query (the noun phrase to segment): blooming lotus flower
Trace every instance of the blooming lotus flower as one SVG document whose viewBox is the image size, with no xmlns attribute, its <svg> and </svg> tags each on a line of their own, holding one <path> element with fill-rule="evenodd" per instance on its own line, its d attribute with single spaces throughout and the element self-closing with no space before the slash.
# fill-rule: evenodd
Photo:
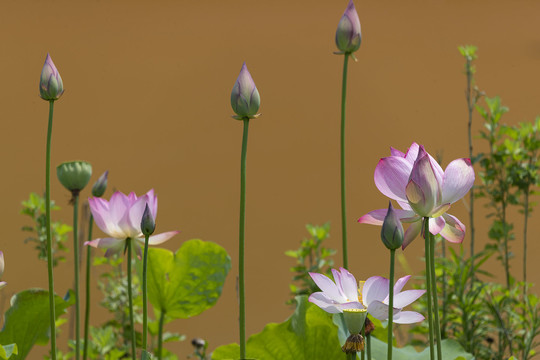
<svg viewBox="0 0 540 360">
<path fill-rule="evenodd" d="M 60 98 L 64 91 L 62 79 L 49 54 L 48 53 L 42 70 L 39 87 L 40 93 L 40 97 L 45 100 L 49 101 L 56 100 Z"/>
<path fill-rule="evenodd" d="M 352 0 L 350 1 L 337 27 L 335 39 L 336 44 L 341 53 L 351 53 L 357 51 L 361 44 L 361 27 L 358 15 Z"/>
<path fill-rule="evenodd" d="M 144 195 L 139 197 L 133 192 L 126 196 L 126 195 L 120 192 L 115 192 L 111 197 L 110 201 L 97 197 L 89 198 L 89 203 L 92 214 L 96 223 L 101 230 L 110 236 L 90 241 L 84 243 L 95 248 L 102 248 L 107 249 L 105 256 L 109 256 L 115 253 L 121 252 L 124 248 L 128 238 L 133 240 L 139 257 L 141 256 L 141 249 L 140 244 L 144 245 L 144 236 L 141 230 L 141 222 L 147 203 L 154 220 L 157 214 L 157 198 L 152 189 Z M 179 232 L 177 231 L 172 231 L 150 236 L 149 241 L 149 245 L 157 245 L 166 241 Z"/>
<path fill-rule="evenodd" d="M 388 319 L 389 284 L 389 280 L 385 278 L 376 276 L 370 278 L 366 281 L 361 283 L 361 288 L 359 289 L 355 278 L 350 272 L 343 268 L 339 271 L 332 269 L 332 271 L 335 282 L 331 280 L 325 275 L 316 273 L 309 273 L 312 279 L 323 292 L 316 292 L 310 295 L 309 301 L 313 303 L 329 313 L 339 313 L 351 309 L 367 309 L 367 312 L 376 318 L 383 321 Z M 402 278 L 397 281 L 394 287 L 394 322 L 405 324 L 422 321 L 425 318 L 419 313 L 407 311 L 401 311 L 402 308 L 410 304 L 424 294 L 426 290 L 411 290 L 400 292 L 410 277 L 410 275 Z"/>
<path fill-rule="evenodd" d="M 239 120 L 247 118 L 255 118 L 259 116 L 258 112 L 260 105 L 260 95 L 250 74 L 244 61 L 239 75 L 233 87 L 231 94 L 231 104 L 233 111 L 238 115 L 233 117 Z"/>
<path fill-rule="evenodd" d="M 423 146 L 413 143 L 406 154 L 391 147 L 391 156 L 380 160 L 375 170 L 374 178 L 377 188 L 386 196 L 397 201 L 402 209 L 395 209 L 397 215 L 402 221 L 410 224 L 404 235 L 403 249 L 415 239 L 420 234 L 424 217 L 429 218 L 429 231 L 434 235 L 439 234 L 450 242 L 460 243 L 464 240 L 465 232 L 465 226 L 455 217 L 446 213 L 453 203 L 464 197 L 473 185 L 475 177 L 474 171 L 470 159 L 464 158 L 452 161 L 444 171 L 431 155 L 426 152 Z M 388 209 L 379 209 L 362 216 L 358 221 L 362 223 L 382 225 Z"/>
</svg>

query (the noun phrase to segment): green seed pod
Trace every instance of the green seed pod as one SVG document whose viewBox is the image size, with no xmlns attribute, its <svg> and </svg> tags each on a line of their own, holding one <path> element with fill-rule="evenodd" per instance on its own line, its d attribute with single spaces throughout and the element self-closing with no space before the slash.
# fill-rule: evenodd
<svg viewBox="0 0 540 360">
<path fill-rule="evenodd" d="M 65 162 L 61 164 L 57 167 L 57 176 L 62 185 L 67 189 L 73 193 L 77 193 L 81 191 L 88 183 L 92 174 L 92 168 L 91 164 L 85 161 L 72 161 L 70 162 Z"/>
</svg>

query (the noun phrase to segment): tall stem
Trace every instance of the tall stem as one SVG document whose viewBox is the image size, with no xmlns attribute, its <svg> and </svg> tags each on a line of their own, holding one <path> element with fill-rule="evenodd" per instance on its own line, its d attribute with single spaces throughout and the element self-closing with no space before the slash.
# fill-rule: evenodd
<svg viewBox="0 0 540 360">
<path fill-rule="evenodd" d="M 434 329 L 436 337 L 437 345 L 437 359 L 442 360 L 441 336 L 439 316 L 437 285 L 435 269 L 435 240 L 432 234 L 428 232 L 427 235 L 429 236 L 431 245 L 430 248 L 430 259 L 431 275 L 430 273 L 431 281 L 432 297 L 434 308 Z"/>
<path fill-rule="evenodd" d="M 74 208 L 73 215 L 73 232 L 74 254 L 74 266 L 75 288 L 75 354 L 75 358 L 78 360 L 80 359 L 80 290 L 79 281 L 80 273 L 79 250 L 78 227 L 78 216 L 79 198 L 79 194 L 74 192 L 73 195 L 73 204 Z"/>
<path fill-rule="evenodd" d="M 149 235 L 145 235 L 145 242 L 143 264 L 143 282 L 142 286 L 143 298 L 143 335 L 142 342 L 143 340 L 142 347 L 145 352 L 147 349 L 147 291 L 147 255 L 148 251 Z"/>
<path fill-rule="evenodd" d="M 430 252 L 429 229 L 429 217 L 423 217 L 424 226 L 423 233 L 425 241 L 425 256 L 426 268 L 425 272 L 426 276 L 427 301 L 428 309 L 428 324 L 429 332 L 430 354 L 430 359 L 433 360 L 435 359 L 434 346 L 433 323 L 432 296 L 431 286 L 432 286 L 430 266 L 431 261 Z"/>
<path fill-rule="evenodd" d="M 503 244 L 504 248 L 504 259 L 505 269 L 507 288 L 510 289 L 510 281 L 509 258 L 509 254 L 508 239 L 509 227 L 507 226 L 506 215 L 506 201 L 507 195 L 506 191 L 503 191 L 502 194 L 501 206 L 502 210 L 501 209 L 502 219 L 502 223 L 504 227 L 504 240 Z"/>
<path fill-rule="evenodd" d="M 526 285 L 527 279 L 527 230 L 528 226 L 529 208 L 529 183 L 524 193 L 524 216 L 523 239 L 523 272 L 524 292 L 525 297 L 527 293 L 527 283 Z"/>
<path fill-rule="evenodd" d="M 472 59 L 467 56 L 466 63 L 467 87 L 466 94 L 468 113 L 468 133 L 469 153 L 469 157 L 472 162 L 473 156 L 472 129 L 472 121 L 474 109 L 474 103 L 472 91 L 473 72 L 471 63 Z M 475 238 L 474 215 L 474 187 L 472 187 L 469 194 L 469 227 L 470 239 L 471 283 L 474 278 L 474 254 Z"/>
<path fill-rule="evenodd" d="M 50 325 L 51 353 L 51 360 L 56 360 L 56 345 L 55 310 L 54 287 L 53 266 L 52 249 L 51 226 L 51 215 L 50 204 L 51 200 L 50 193 L 50 167 L 51 147 L 52 125 L 53 123 L 54 99 L 49 102 L 49 113 L 46 152 L 46 198 L 45 202 L 46 210 L 46 225 L 47 247 L 47 262 L 49 290 L 49 303 Z"/>
<path fill-rule="evenodd" d="M 365 322 L 361 330 L 362 339 L 365 340 Z M 366 352 L 365 345 L 364 348 L 361 352 L 361 360 L 365 360 L 365 356 Z M 355 358 L 356 360 L 356 355 Z"/>
<path fill-rule="evenodd" d="M 165 314 L 165 310 L 163 310 L 160 315 L 159 323 L 158 336 L 158 360 L 161 360 L 162 358 L 163 337 L 163 330 Z"/>
<path fill-rule="evenodd" d="M 343 268 L 348 268 L 347 224 L 346 207 L 346 190 L 345 167 L 345 124 L 346 102 L 347 78 L 348 61 L 349 59 L 350 53 L 345 53 L 344 58 L 342 84 L 341 111 L 341 136 L 340 141 L 341 161 L 340 165 L 341 175 L 341 209 L 342 231 L 342 241 L 343 263 Z"/>
<path fill-rule="evenodd" d="M 87 360 L 88 354 L 89 330 L 90 309 L 91 305 L 91 293 L 90 289 L 91 271 L 91 258 L 92 260 L 91 251 L 91 246 L 86 246 L 86 284 L 86 301 L 84 331 L 83 357 L 83 360 Z M 88 230 L 88 241 L 92 240 L 92 236 L 93 218 L 92 214 L 90 214 Z"/>
<path fill-rule="evenodd" d="M 136 360 L 136 343 L 134 323 L 133 303 L 132 286 L 132 268 L 131 270 L 132 264 L 132 241 L 131 237 L 126 239 L 127 245 L 127 267 L 128 289 L 129 311 L 130 318 L 131 346 L 131 353 L 132 360 Z"/>
<path fill-rule="evenodd" d="M 239 282 L 238 286 L 239 294 L 239 320 L 240 342 L 240 359 L 246 359 L 246 353 L 245 306 L 245 272 L 244 267 L 245 259 L 244 255 L 245 245 L 245 201 L 246 179 L 246 163 L 247 147 L 249 123 L 249 119 L 245 118 L 243 121 L 244 125 L 243 130 L 243 135 L 241 157 L 241 181 L 240 204 L 239 238 Z"/>
<path fill-rule="evenodd" d="M 390 360 L 392 359 L 393 341 L 393 310 L 394 290 L 393 291 L 394 284 L 394 275 L 395 253 L 395 249 L 390 249 L 390 271 L 389 292 L 389 296 L 388 319 L 388 342 L 387 359 Z"/>
<path fill-rule="evenodd" d="M 446 302 L 447 297 L 446 270 L 443 266 L 442 277 L 442 296 L 443 300 L 442 305 L 442 319 L 441 336 L 446 339 L 446 325 L 447 305 L 447 300 Z M 442 252 L 442 258 L 445 259 L 446 257 L 446 245 L 444 241 L 443 240 L 441 244 Z"/>
<path fill-rule="evenodd" d="M 367 356 L 367 360 L 371 360 L 371 334 L 367 334 L 369 335 L 366 335 L 366 344 L 367 350 L 366 348 Z"/>
</svg>

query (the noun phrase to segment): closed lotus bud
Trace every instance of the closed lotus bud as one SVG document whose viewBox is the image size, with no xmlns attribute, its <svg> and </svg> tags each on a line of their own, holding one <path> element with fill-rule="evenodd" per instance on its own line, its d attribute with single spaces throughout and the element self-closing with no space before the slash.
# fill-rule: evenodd
<svg viewBox="0 0 540 360">
<path fill-rule="evenodd" d="M 155 221 L 153 215 L 152 215 L 148 205 L 147 203 L 141 220 L 141 231 L 143 235 L 148 236 L 152 235 L 155 229 Z"/>
<path fill-rule="evenodd" d="M 231 94 L 231 104 L 233 111 L 238 115 L 233 118 L 240 120 L 255 118 L 259 116 L 258 112 L 260 105 L 260 95 L 248 70 L 244 62 L 239 75 L 233 87 Z"/>
<path fill-rule="evenodd" d="M 390 201 L 389 203 L 388 212 L 384 219 L 381 231 L 381 238 L 384 244 L 387 248 L 391 250 L 395 250 L 402 246 L 404 238 L 404 232 L 403 227 L 400 220 Z"/>
<path fill-rule="evenodd" d="M 106 189 L 107 185 L 108 175 L 108 171 L 105 171 L 98 179 L 92 188 L 92 196 L 97 197 L 101 197 L 104 193 Z"/>
<path fill-rule="evenodd" d="M 358 50 L 361 44 L 361 27 L 358 15 L 352 0 L 350 1 L 338 25 L 335 38 L 336 44 L 341 53 L 352 53 Z"/>
<path fill-rule="evenodd" d="M 58 100 L 64 91 L 62 79 L 49 54 L 48 53 L 42 70 L 39 88 L 40 92 L 40 97 L 45 100 L 50 101 Z"/>
<path fill-rule="evenodd" d="M 65 162 L 61 164 L 57 168 L 57 176 L 59 180 L 63 186 L 74 194 L 78 194 L 88 183 L 92 174 L 92 168 L 91 164 L 85 161 L 73 161 L 69 162 Z"/>
</svg>

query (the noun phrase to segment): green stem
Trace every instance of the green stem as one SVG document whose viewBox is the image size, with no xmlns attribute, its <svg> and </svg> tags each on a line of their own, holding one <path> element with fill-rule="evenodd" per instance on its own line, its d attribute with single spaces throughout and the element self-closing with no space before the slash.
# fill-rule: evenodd
<svg viewBox="0 0 540 360">
<path fill-rule="evenodd" d="M 91 301 L 90 281 L 91 279 L 91 258 L 92 260 L 91 251 L 91 246 L 86 246 L 87 253 L 86 260 L 86 302 L 84 332 L 83 357 L 83 360 L 87 360 L 88 354 L 89 330 L 90 309 Z M 92 240 L 93 217 L 91 213 L 90 215 L 88 231 L 88 241 Z"/>
<path fill-rule="evenodd" d="M 340 167 L 341 173 L 341 209 L 342 231 L 342 241 L 343 263 L 343 267 L 347 269 L 348 267 L 347 233 L 346 199 L 345 163 L 345 123 L 346 101 L 347 79 L 347 70 L 350 53 L 345 53 L 344 56 L 343 72 L 342 85 L 341 112 L 341 140 L 340 138 L 341 163 Z"/>
<path fill-rule="evenodd" d="M 428 324 L 429 332 L 430 354 L 430 359 L 433 360 L 435 359 L 434 347 L 433 322 L 432 297 L 431 284 L 430 259 L 430 255 L 429 226 L 429 217 L 423 217 L 424 226 L 423 233 L 425 241 L 425 256 L 426 268 L 425 272 L 426 276 L 427 301 L 428 309 Z"/>
<path fill-rule="evenodd" d="M 393 341 L 393 309 L 394 289 L 393 291 L 394 283 L 394 275 L 395 253 L 395 249 L 390 249 L 390 269 L 389 292 L 389 296 L 388 319 L 388 328 L 387 359 L 390 360 L 392 359 Z"/>
<path fill-rule="evenodd" d="M 74 208 L 73 217 L 73 232 L 74 254 L 74 266 L 75 288 L 75 356 L 76 360 L 80 360 L 80 290 L 79 281 L 80 273 L 79 250 L 78 227 L 78 218 L 79 196 L 78 191 L 77 193 L 73 192 L 73 204 Z"/>
<path fill-rule="evenodd" d="M 447 307 L 447 300 L 446 302 L 447 296 L 446 271 L 444 267 L 443 266 L 442 277 L 442 317 L 441 336 L 446 339 L 446 327 Z M 446 252 L 445 247 L 446 249 L 445 241 L 442 241 L 441 246 L 442 244 L 442 258 L 445 259 L 446 257 Z"/>
<path fill-rule="evenodd" d="M 472 129 L 472 123 L 474 108 L 474 102 L 472 94 L 472 83 L 473 79 L 472 60 L 473 59 L 467 58 L 466 63 L 467 87 L 466 94 L 468 113 L 468 133 L 469 153 L 469 157 L 472 162 L 473 156 Z M 475 238 L 474 215 L 474 187 L 470 189 L 469 198 L 469 223 L 470 243 L 471 275 L 471 282 L 474 278 L 474 254 Z"/>
<path fill-rule="evenodd" d="M 367 360 L 371 360 L 371 335 L 369 334 L 367 335 L 366 336 L 366 340 L 367 356 Z"/>
<path fill-rule="evenodd" d="M 526 189 L 524 193 L 524 216 L 523 239 L 523 272 L 524 292 L 525 300 L 527 300 L 527 270 L 527 230 L 528 226 L 529 208 L 529 182 Z"/>
<path fill-rule="evenodd" d="M 506 218 L 506 203 L 505 199 L 506 199 L 505 193 L 504 191 L 501 203 L 502 211 L 502 221 L 504 228 L 504 259 L 505 269 L 507 288 L 510 289 L 510 285 L 511 279 L 510 280 L 509 259 L 508 234 L 509 232 Z"/>
<path fill-rule="evenodd" d="M 365 337 L 365 322 L 364 324 L 361 331 L 362 338 L 364 341 Z M 365 343 L 364 345 L 364 350 L 361 351 L 361 360 L 364 360 L 365 358 L 365 352 L 366 354 L 365 347 Z M 355 358 L 356 360 L 356 355 Z"/>
<path fill-rule="evenodd" d="M 429 239 L 431 237 L 430 246 L 430 263 L 431 271 L 430 275 L 431 279 L 432 297 L 434 308 L 434 329 L 436 337 L 437 345 L 437 359 L 442 360 L 441 336 L 439 316 L 437 285 L 435 269 L 435 240 L 432 234 L 428 232 Z"/>
<path fill-rule="evenodd" d="M 128 289 L 129 310 L 130 320 L 131 344 L 131 349 L 132 355 L 131 353 L 132 360 L 136 360 L 136 343 L 134 323 L 133 303 L 132 284 L 132 241 L 131 237 L 126 239 L 127 245 L 127 267 Z"/>
<path fill-rule="evenodd" d="M 244 255 L 245 245 L 245 203 L 246 181 L 246 163 L 247 147 L 249 123 L 249 119 L 245 118 L 243 121 L 244 125 L 243 130 L 242 148 L 241 157 L 241 181 L 240 204 L 239 238 L 239 282 L 238 286 L 239 292 L 239 314 L 240 348 L 240 359 L 246 359 L 246 353 L 245 304 L 245 272 L 244 267 L 245 259 Z"/>
<path fill-rule="evenodd" d="M 47 262 L 49 291 L 49 303 L 50 325 L 51 353 L 51 360 L 56 360 L 56 345 L 55 310 L 54 287 L 53 267 L 52 246 L 51 230 L 50 189 L 50 168 L 51 146 L 52 127 L 54 107 L 54 99 L 49 102 L 49 112 L 46 153 L 46 198 L 45 202 L 46 210 L 46 225 L 47 247 Z"/>
<path fill-rule="evenodd" d="M 162 310 L 160 316 L 159 322 L 158 337 L 158 360 L 161 360 L 162 358 L 163 337 L 163 330 L 165 314 L 165 310 Z"/>
<path fill-rule="evenodd" d="M 356 353 L 350 353 L 348 354 L 347 355 L 347 359 L 350 360 L 356 360 L 357 356 Z"/>
<path fill-rule="evenodd" d="M 148 350 L 147 349 L 147 326 L 148 328 L 147 321 L 147 255 L 148 251 L 149 235 L 145 235 L 145 242 L 143 264 L 143 282 L 142 286 L 143 298 L 143 335 L 142 342 L 143 340 L 142 346 L 144 351 Z"/>
</svg>

